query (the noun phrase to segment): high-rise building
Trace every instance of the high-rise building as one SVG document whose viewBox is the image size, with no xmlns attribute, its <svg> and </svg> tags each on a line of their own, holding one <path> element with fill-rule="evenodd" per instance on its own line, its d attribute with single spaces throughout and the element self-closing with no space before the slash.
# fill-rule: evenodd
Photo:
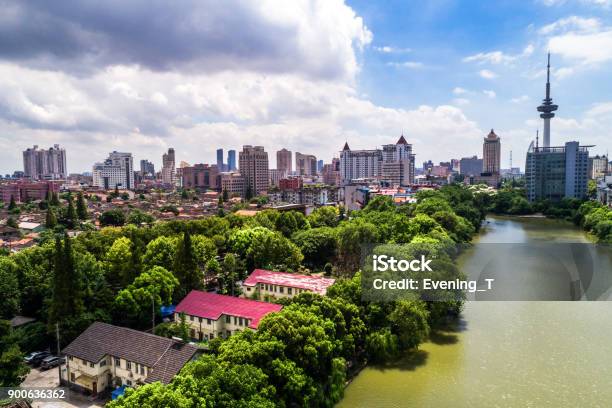
<svg viewBox="0 0 612 408">
<path fill-rule="evenodd" d="M 554 116 L 553 111 L 557 110 L 558 106 L 553 104 L 550 95 L 550 54 L 548 58 L 547 73 L 546 97 L 543 101 L 542 105 L 538 107 L 538 111 L 543 112 L 540 116 L 544 121 L 544 146 L 540 147 L 536 138 L 536 143 L 531 142 L 526 157 L 525 186 L 527 197 L 529 201 L 547 200 L 558 201 L 564 198 L 586 198 L 589 175 L 589 155 L 588 148 L 593 146 L 580 146 L 578 141 L 566 142 L 564 146 L 550 147 L 550 119 Z"/>
<path fill-rule="evenodd" d="M 167 153 L 162 156 L 162 183 L 167 184 L 175 185 L 177 181 L 176 175 L 175 156 L 175 152 L 173 148 L 169 148 Z"/>
<path fill-rule="evenodd" d="M 476 155 L 471 157 L 465 157 L 460 160 L 459 169 L 461 175 L 469 177 L 472 176 L 477 176 L 481 174 L 483 169 L 483 159 L 478 159 Z"/>
<path fill-rule="evenodd" d="M 531 143 L 527 152 L 525 178 L 527 198 L 530 202 L 542 200 L 558 201 L 564 198 L 586 198 L 588 182 L 588 148 L 593 146 L 580 146 L 577 141 L 565 142 L 565 146 L 555 147 L 538 147 Z"/>
<path fill-rule="evenodd" d="M 608 174 L 609 168 L 608 159 L 606 155 L 601 156 L 597 155 L 589 158 L 589 178 L 594 179 L 602 178 Z"/>
<path fill-rule="evenodd" d="M 376 178 L 380 177 L 383 158 L 382 150 L 375 149 L 373 150 L 351 150 L 346 142 L 340 154 L 340 169 L 342 184 L 349 184 L 353 180 L 367 178 Z"/>
<path fill-rule="evenodd" d="M 299 152 L 295 152 L 296 170 L 296 174 L 304 176 L 313 176 L 317 174 L 317 158 L 313 155 L 303 154 Z"/>
<path fill-rule="evenodd" d="M 269 169 L 269 185 L 273 187 L 278 187 L 281 179 L 283 178 L 283 172 L 277 169 Z"/>
<path fill-rule="evenodd" d="M 263 146 L 257 146 L 245 145 L 239 155 L 239 167 L 240 173 L 244 179 L 245 183 L 245 191 L 254 196 L 266 191 L 269 186 L 269 176 L 268 172 L 269 168 L 268 159 L 268 154 L 264 150 Z"/>
<path fill-rule="evenodd" d="M 484 139 L 483 148 L 483 165 L 482 172 L 491 175 L 499 175 L 500 171 L 500 159 L 501 151 L 500 147 L 501 145 L 499 136 L 495 134 L 492 128 L 490 132 Z"/>
<path fill-rule="evenodd" d="M 550 119 L 556 115 L 552 113 L 558 109 L 557 105 L 553 104 L 552 99 L 550 95 L 550 53 L 548 53 L 547 75 L 546 90 L 546 96 L 543 100 L 541 105 L 537 107 L 537 111 L 542 112 L 540 116 L 544 121 L 543 147 L 550 147 Z"/>
<path fill-rule="evenodd" d="M 94 164 L 93 169 L 93 186 L 107 190 L 117 188 L 120 189 L 134 189 L 134 175 L 132 154 L 113 151 L 104 162 Z"/>
<path fill-rule="evenodd" d="M 279 171 L 284 172 L 284 176 L 289 175 L 292 171 L 292 152 L 284 148 L 276 152 L 277 164 L 277 168 Z"/>
<path fill-rule="evenodd" d="M 224 158 L 224 153 L 222 148 L 220 148 L 216 150 L 216 156 L 217 166 L 221 171 L 225 171 Z"/>
<path fill-rule="evenodd" d="M 341 185 L 340 164 L 340 158 L 333 158 L 331 164 L 325 164 L 322 171 L 323 181 L 325 184 L 337 186 Z"/>
<path fill-rule="evenodd" d="M 230 150 L 228 151 L 227 160 L 227 171 L 233 171 L 237 170 L 236 163 L 236 151 L 234 150 Z"/>
<path fill-rule="evenodd" d="M 140 163 L 140 171 L 143 178 L 154 178 L 155 176 L 155 168 L 153 163 L 147 160 L 141 160 Z"/>
<path fill-rule="evenodd" d="M 23 151 L 24 176 L 36 180 L 44 180 L 65 179 L 67 175 L 66 164 L 66 154 L 65 149 L 61 148 L 57 143 L 49 149 L 39 149 L 36 144 L 33 148 L 29 148 Z"/>
<path fill-rule="evenodd" d="M 244 177 L 240 173 L 232 172 L 228 172 L 226 173 L 221 173 L 219 178 L 220 178 L 221 191 L 226 192 L 231 196 L 233 195 L 237 195 L 244 198 L 246 191 L 246 185 Z M 242 154 L 240 151 L 239 156 Z"/>
<path fill-rule="evenodd" d="M 324 164 L 323 160 L 318 160 L 317 163 L 317 173 L 320 174 L 322 172 Z"/>
<path fill-rule="evenodd" d="M 412 151 L 412 145 L 407 142 L 402 134 L 396 144 L 390 144 L 384 145 L 382 150 L 383 160 L 381 171 L 381 180 L 392 186 L 407 186 L 414 183 L 415 169 L 415 156 Z"/>
</svg>

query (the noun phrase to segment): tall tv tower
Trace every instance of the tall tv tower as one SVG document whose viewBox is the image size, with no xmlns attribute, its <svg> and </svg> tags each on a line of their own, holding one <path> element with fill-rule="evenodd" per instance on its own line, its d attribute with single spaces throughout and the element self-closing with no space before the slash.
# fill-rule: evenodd
<svg viewBox="0 0 612 408">
<path fill-rule="evenodd" d="M 537 111 L 541 112 L 540 116 L 544 121 L 543 147 L 550 147 L 550 119 L 556 115 L 552 113 L 558 109 L 558 105 L 553 104 L 552 99 L 550 95 L 550 53 L 548 53 L 547 75 L 546 90 L 546 96 L 543 100 L 541 105 L 537 107 Z"/>
</svg>

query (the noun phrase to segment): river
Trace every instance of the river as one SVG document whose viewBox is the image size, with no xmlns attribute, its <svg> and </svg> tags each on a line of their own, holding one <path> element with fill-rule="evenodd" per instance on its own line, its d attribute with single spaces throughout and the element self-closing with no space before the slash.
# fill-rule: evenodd
<svg viewBox="0 0 612 408">
<path fill-rule="evenodd" d="M 604 302 L 518 301 L 475 301 L 466 303 L 460 320 L 447 330 L 438 332 L 416 352 L 384 367 L 370 366 L 364 369 L 346 389 L 345 397 L 336 407 L 605 407 L 612 405 L 612 320 L 612 304 Z M 553 220 L 497 217 L 488 219 L 475 243 L 588 242 L 587 236 L 579 229 L 568 223 Z M 460 259 L 460 265 L 473 259 Z M 533 259 L 537 267 L 543 260 Z"/>
</svg>

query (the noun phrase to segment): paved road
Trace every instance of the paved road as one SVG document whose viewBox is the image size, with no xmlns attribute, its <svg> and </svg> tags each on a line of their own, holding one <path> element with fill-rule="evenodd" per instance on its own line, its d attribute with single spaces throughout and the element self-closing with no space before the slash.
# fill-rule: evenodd
<svg viewBox="0 0 612 408">
<path fill-rule="evenodd" d="M 34 401 L 32 405 L 35 408 L 96 408 L 103 407 L 103 402 L 99 401 L 90 401 L 88 397 L 71 391 L 66 401 L 54 401 L 44 402 Z M 49 370 L 43 371 L 39 369 L 33 368 L 21 385 L 22 388 L 31 387 L 46 387 L 53 388 L 59 386 L 58 369 L 54 368 Z"/>
</svg>

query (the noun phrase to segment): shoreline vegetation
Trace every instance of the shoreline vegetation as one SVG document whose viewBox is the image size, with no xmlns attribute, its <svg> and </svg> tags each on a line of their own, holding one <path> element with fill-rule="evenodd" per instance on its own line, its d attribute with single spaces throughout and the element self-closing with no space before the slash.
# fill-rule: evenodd
<svg viewBox="0 0 612 408">
<path fill-rule="evenodd" d="M 168 386 L 155 383 L 128 390 L 123 398 L 110 402 L 108 407 L 233 407 L 237 406 L 280 407 L 296 406 L 331 407 L 341 399 L 346 385 L 368 364 L 385 364 L 413 350 L 461 312 L 463 301 L 434 302 L 401 300 L 385 303 L 363 301 L 359 265 L 363 243 L 400 244 L 415 243 L 431 246 L 431 251 L 442 251 L 460 243 L 469 243 L 480 228 L 487 213 L 532 216 L 520 189 L 503 189 L 495 196 L 457 184 L 417 193 L 417 203 L 396 205 L 387 197 L 372 197 L 364 209 L 346 214 L 333 207 L 321 207 L 308 216 L 295 212 L 262 211 L 252 218 L 229 213 L 194 221 L 169 221 L 138 226 L 106 227 L 99 231 L 87 231 L 74 238 L 50 234 L 37 246 L 9 256 L 0 256 L 0 295 L 6 300 L 2 320 L 19 313 L 37 318 L 38 322 L 16 331 L 4 330 L 0 335 L 7 348 L 1 351 L 14 368 L 1 380 L 4 385 L 18 385 L 28 373 L 22 362 L 22 354 L 52 344 L 56 322 L 60 328 L 62 346 L 66 345 L 95 320 L 145 330 L 151 327 L 151 300 L 157 305 L 176 303 L 192 289 L 216 289 L 219 293 L 239 295 L 237 283 L 255 268 L 323 274 L 337 278 L 324 297 L 307 292 L 283 301 L 284 309 L 263 319 L 256 332 L 247 331 L 209 342 L 210 353 L 187 365 Z M 599 235 L 611 221 L 610 211 L 593 202 L 577 202 L 538 206 L 544 215 L 562 215 Z M 158 324 L 156 334 L 187 337 L 180 324 Z"/>
</svg>

